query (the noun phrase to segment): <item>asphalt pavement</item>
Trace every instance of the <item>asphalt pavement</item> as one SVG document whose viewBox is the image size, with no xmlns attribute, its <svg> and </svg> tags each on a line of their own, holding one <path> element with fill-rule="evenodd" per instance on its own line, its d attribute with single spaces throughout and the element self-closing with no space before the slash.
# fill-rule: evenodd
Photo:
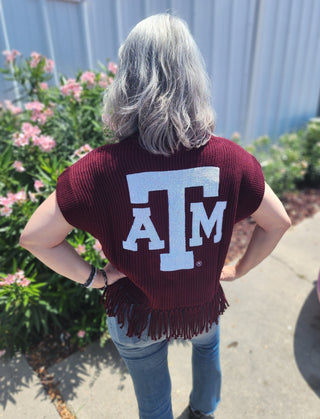
<svg viewBox="0 0 320 419">
<path fill-rule="evenodd" d="M 316 281 L 320 267 L 320 211 L 316 215 L 291 228 L 271 255 L 265 261 L 243 278 L 223 285 L 230 306 L 221 319 L 221 360 L 223 377 L 221 401 L 216 412 L 216 419 L 245 419 L 270 418 L 320 419 L 320 304 L 317 298 Z M 97 341 L 81 352 L 77 352 L 49 369 L 59 383 L 58 387 L 65 402 L 78 419 L 138 419 L 138 410 L 131 379 L 113 344 L 110 340 L 102 349 Z M 0 358 L 0 418 L 15 419 L 60 418 L 58 412 L 43 389 L 40 381 L 21 354 L 8 361 Z M 174 342 L 169 348 L 169 365 L 172 382 L 172 400 L 175 419 L 187 419 L 185 410 L 191 388 L 191 344 L 184 342 Z"/>
</svg>

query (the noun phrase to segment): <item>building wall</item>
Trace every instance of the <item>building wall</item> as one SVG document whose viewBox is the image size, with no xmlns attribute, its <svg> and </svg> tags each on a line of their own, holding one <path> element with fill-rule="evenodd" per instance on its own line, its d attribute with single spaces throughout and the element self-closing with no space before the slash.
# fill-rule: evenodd
<svg viewBox="0 0 320 419">
<path fill-rule="evenodd" d="M 236 131 L 240 133 L 244 142 L 248 143 L 259 136 L 267 134 L 276 139 L 281 133 L 301 127 L 317 113 L 320 85 L 320 0 L 0 0 L 0 51 L 7 49 L 17 49 L 27 57 L 33 50 L 55 60 L 56 66 L 54 81 L 58 83 L 60 73 L 70 77 L 80 69 L 85 70 L 98 68 L 98 61 L 105 63 L 107 58 L 116 61 L 118 48 L 132 27 L 144 17 L 169 10 L 186 20 L 205 59 L 207 70 L 212 81 L 212 103 L 217 115 L 216 133 L 229 137 Z M 13 97 L 12 85 L 0 79 L 0 98 Z"/>
</svg>

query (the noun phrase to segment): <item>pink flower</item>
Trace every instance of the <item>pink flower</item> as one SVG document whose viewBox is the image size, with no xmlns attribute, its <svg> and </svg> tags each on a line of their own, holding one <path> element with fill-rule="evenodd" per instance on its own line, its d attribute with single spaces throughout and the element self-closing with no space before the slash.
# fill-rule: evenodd
<svg viewBox="0 0 320 419">
<path fill-rule="evenodd" d="M 4 349 L 2 350 L 0 350 L 0 358 L 4 356 L 6 352 L 6 350 Z"/>
<path fill-rule="evenodd" d="M 49 117 L 53 116 L 53 112 L 52 109 L 48 108 L 44 110 L 43 110 L 45 106 L 44 104 L 38 101 L 33 101 L 35 102 L 29 102 L 25 104 L 25 109 L 32 111 L 31 120 L 34 121 L 38 122 L 43 125 L 46 121 L 47 117 Z"/>
<path fill-rule="evenodd" d="M 60 90 L 63 95 L 66 96 L 72 96 L 78 101 L 80 101 L 80 95 L 83 89 L 82 86 L 73 79 L 71 78 L 72 79 L 68 79 L 66 83 L 62 86 L 60 86 Z"/>
<path fill-rule="evenodd" d="M 29 139 L 40 134 L 42 132 L 41 131 L 38 126 L 35 126 L 29 123 L 23 123 L 22 126 L 22 132 L 20 133 L 16 133 L 13 135 L 14 145 L 19 146 L 17 147 L 22 147 L 29 144 Z"/>
<path fill-rule="evenodd" d="M 13 105 L 10 100 L 4 100 L 4 103 L 7 110 L 11 112 L 11 113 L 15 115 L 21 113 L 23 111 L 21 107 Z"/>
<path fill-rule="evenodd" d="M 91 86 L 95 84 L 95 77 L 96 77 L 94 73 L 89 71 L 85 72 L 81 75 L 80 81 L 87 84 L 87 86 Z"/>
<path fill-rule="evenodd" d="M 33 68 L 37 67 L 37 66 L 39 63 L 42 57 L 41 54 L 40 54 L 36 52 L 32 52 L 31 55 L 30 67 Z"/>
<path fill-rule="evenodd" d="M 1 53 L 6 56 L 6 62 L 9 63 L 14 61 L 16 57 L 21 55 L 21 53 L 17 50 L 13 49 L 15 50 L 10 51 L 6 50 Z"/>
<path fill-rule="evenodd" d="M 16 278 L 21 280 L 25 278 L 24 271 L 20 269 L 20 270 L 17 271 L 15 275 L 16 275 Z"/>
<path fill-rule="evenodd" d="M 81 245 L 79 244 L 75 249 L 76 252 L 80 255 L 86 252 L 86 248 L 85 245 Z"/>
<path fill-rule="evenodd" d="M 94 246 L 93 244 L 93 249 L 97 251 L 98 252 L 102 250 L 102 247 L 99 241 L 97 240 L 96 239 Z"/>
<path fill-rule="evenodd" d="M 16 277 L 15 275 L 9 274 L 8 273 L 7 277 L 4 278 L 4 280 L 7 286 L 8 285 L 13 285 L 11 284 L 15 283 Z"/>
<path fill-rule="evenodd" d="M 94 246 L 93 244 L 93 249 L 97 251 L 98 252 L 100 257 L 102 258 L 100 259 L 106 259 L 106 257 L 103 251 L 102 252 L 102 247 L 99 241 L 97 240 L 96 239 Z"/>
<path fill-rule="evenodd" d="M 31 282 L 31 281 L 24 277 L 24 278 L 18 281 L 17 280 L 17 284 L 23 287 L 27 287 Z"/>
<path fill-rule="evenodd" d="M 100 78 L 99 83 L 98 83 L 100 87 L 105 88 L 110 85 L 113 81 L 113 78 L 108 76 L 105 73 L 101 72 L 100 74 Z"/>
<path fill-rule="evenodd" d="M 100 87 L 104 88 L 105 89 L 108 85 L 107 79 L 103 77 L 101 77 L 98 83 Z"/>
<path fill-rule="evenodd" d="M 54 115 L 54 111 L 52 109 L 48 108 L 44 110 L 43 113 L 46 117 L 52 117 Z"/>
<path fill-rule="evenodd" d="M 101 250 L 99 253 L 100 258 L 103 259 L 107 259 L 103 251 Z"/>
<path fill-rule="evenodd" d="M 80 338 L 84 338 L 86 333 L 85 331 L 81 330 L 79 330 L 77 334 L 78 337 Z"/>
<path fill-rule="evenodd" d="M 31 282 L 30 280 L 26 278 L 23 270 L 19 270 L 15 273 L 16 283 L 20 286 L 25 287 L 29 285 Z"/>
<path fill-rule="evenodd" d="M 2 278 L 3 280 L 0 284 L 1 286 L 6 285 L 11 285 L 15 283 L 20 286 L 24 287 L 28 286 L 31 282 L 30 280 L 25 277 L 24 272 L 23 270 L 19 270 L 14 274 L 8 274 L 6 277 Z"/>
<path fill-rule="evenodd" d="M 16 201 L 16 195 L 13 193 L 9 192 L 8 194 L 7 192 L 7 197 L 8 205 L 11 205 L 15 203 Z M 7 204 L 3 204 L 6 205 L 7 205 Z"/>
<path fill-rule="evenodd" d="M 116 74 L 117 70 L 118 67 L 116 66 L 118 65 L 113 62 L 109 62 L 108 67 L 108 69 L 111 73 Z"/>
<path fill-rule="evenodd" d="M 45 58 L 45 62 L 44 71 L 48 73 L 49 73 L 53 72 L 54 66 L 54 61 L 51 59 L 49 59 Z"/>
<path fill-rule="evenodd" d="M 231 137 L 232 139 L 232 140 L 236 141 L 240 140 L 241 136 L 239 132 L 234 132 Z"/>
<path fill-rule="evenodd" d="M 37 192 L 39 193 L 41 192 L 40 189 L 41 188 L 45 186 L 41 180 L 36 180 L 34 183 L 34 187 Z"/>
<path fill-rule="evenodd" d="M 48 88 L 48 84 L 44 82 L 40 83 L 39 82 L 39 86 L 41 90 L 47 90 Z"/>
<path fill-rule="evenodd" d="M 45 105 L 42 103 L 38 101 L 32 101 L 34 102 L 29 102 L 25 104 L 25 109 L 33 111 L 37 111 L 40 112 L 44 109 Z"/>
<path fill-rule="evenodd" d="M 20 191 L 15 194 L 14 193 L 15 198 L 15 202 L 22 202 L 26 201 L 27 198 L 26 193 L 24 190 L 22 190 Z"/>
<path fill-rule="evenodd" d="M 37 136 L 33 138 L 33 144 L 40 147 L 40 149 L 44 152 L 49 152 L 54 148 L 56 144 L 53 138 L 49 136 L 46 136 L 42 135 L 38 137 Z"/>
<path fill-rule="evenodd" d="M 75 151 L 73 155 L 74 156 L 76 156 L 80 158 L 84 157 L 87 154 L 93 150 L 89 144 L 85 144 L 85 145 L 76 150 Z"/>
<path fill-rule="evenodd" d="M 36 112 L 35 111 L 32 113 L 31 120 L 37 122 L 41 125 L 43 125 L 46 123 L 47 117 L 51 117 L 54 114 L 52 110 L 48 108 L 49 109 L 44 110 L 42 113 Z"/>
<path fill-rule="evenodd" d="M 9 216 L 11 215 L 13 210 L 12 209 L 12 208 L 8 206 L 3 206 L 5 207 L 1 208 L 0 212 L 1 216 Z"/>
<path fill-rule="evenodd" d="M 46 121 L 48 117 L 52 117 L 54 114 L 53 110 L 49 108 L 47 108 L 41 113 L 33 115 L 31 119 L 36 121 L 40 123 L 41 125 L 45 124 Z"/>
<path fill-rule="evenodd" d="M 29 144 L 29 140 L 28 136 L 27 136 L 22 133 L 15 133 L 13 136 L 14 145 L 18 147 L 23 147 Z"/>
<path fill-rule="evenodd" d="M 40 128 L 38 126 L 30 124 L 31 123 L 23 123 L 22 126 L 22 133 L 29 138 L 33 138 L 35 136 L 39 135 L 41 132 Z"/>
<path fill-rule="evenodd" d="M 38 199 L 37 199 L 35 194 L 29 191 L 28 194 L 31 201 L 35 203 L 36 202 L 38 202 Z"/>
<path fill-rule="evenodd" d="M 13 167 L 14 167 L 16 171 L 21 172 L 25 171 L 25 167 L 24 169 L 23 165 L 21 161 L 16 161 L 13 163 Z"/>
<path fill-rule="evenodd" d="M 0 197 L 0 205 L 6 206 L 10 206 L 12 205 L 12 201 L 8 198 L 8 196 L 6 197 Z"/>
<path fill-rule="evenodd" d="M 27 137 L 32 137 L 40 134 L 41 132 L 40 128 L 38 126 L 30 124 L 31 123 L 23 123 L 22 126 L 22 132 L 27 135 L 29 136 Z"/>
<path fill-rule="evenodd" d="M 23 189 L 15 194 L 9 192 L 6 197 L 0 197 L 0 203 L 3 207 L 0 211 L 1 216 L 9 216 L 11 215 L 13 210 L 12 209 L 13 204 L 17 202 L 17 203 L 24 202 L 26 199 L 26 193 Z"/>
</svg>

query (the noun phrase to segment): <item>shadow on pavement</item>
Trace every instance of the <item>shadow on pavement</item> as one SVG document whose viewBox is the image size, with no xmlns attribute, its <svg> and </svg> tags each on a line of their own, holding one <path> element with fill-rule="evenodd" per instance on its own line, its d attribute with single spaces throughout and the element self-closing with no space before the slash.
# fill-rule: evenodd
<svg viewBox="0 0 320 419">
<path fill-rule="evenodd" d="M 126 366 L 115 347 L 112 341 L 109 339 L 101 349 L 99 342 L 95 342 L 83 351 L 79 351 L 60 363 L 49 369 L 59 381 L 55 381 L 65 400 L 72 400 L 77 397 L 76 393 L 79 385 L 86 381 L 90 387 L 92 387 L 103 371 L 107 368 L 110 374 L 116 374 L 121 377 L 119 381 L 124 381 L 129 374 Z M 120 384 L 117 389 L 122 390 L 123 386 Z"/>
<path fill-rule="evenodd" d="M 28 388 L 33 383 L 34 379 L 34 375 L 33 371 L 29 366 L 23 356 L 19 354 L 10 359 L 5 358 L 0 360 L 0 407 L 5 409 L 8 403 L 16 405 L 16 397 L 24 388 Z M 40 387 L 38 393 L 37 397 L 44 394 L 40 381 L 35 385 Z"/>
<path fill-rule="evenodd" d="M 308 384 L 316 394 L 320 397 L 320 303 L 317 297 L 316 285 L 306 300 L 300 312 L 296 326 L 294 337 L 294 352 L 297 365 L 302 375 Z"/>
<path fill-rule="evenodd" d="M 186 409 L 175 419 L 189 419 L 189 414 L 188 407 L 184 408 Z"/>
</svg>

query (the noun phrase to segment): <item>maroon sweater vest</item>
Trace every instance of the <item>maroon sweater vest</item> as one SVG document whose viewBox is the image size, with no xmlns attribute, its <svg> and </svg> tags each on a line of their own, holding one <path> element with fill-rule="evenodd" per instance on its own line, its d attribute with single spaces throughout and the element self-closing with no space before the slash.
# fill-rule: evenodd
<svg viewBox="0 0 320 419">
<path fill-rule="evenodd" d="M 169 338 L 190 338 L 208 329 L 224 311 L 228 304 L 219 281 L 229 245 L 234 224 L 252 214 L 260 205 L 264 192 L 264 178 L 259 164 L 255 158 L 232 141 L 213 136 L 206 145 L 198 149 L 189 150 L 183 149 L 169 157 L 152 154 L 140 148 L 137 137 L 133 136 L 116 144 L 99 147 L 65 170 L 58 179 L 57 190 L 58 204 L 66 220 L 75 227 L 88 232 L 100 241 L 103 250 L 109 261 L 127 276 L 109 287 L 103 298 L 107 314 L 118 318 L 121 325 L 128 320 L 128 336 L 139 335 L 148 327 L 148 333 L 154 340 L 164 334 Z"/>
</svg>

